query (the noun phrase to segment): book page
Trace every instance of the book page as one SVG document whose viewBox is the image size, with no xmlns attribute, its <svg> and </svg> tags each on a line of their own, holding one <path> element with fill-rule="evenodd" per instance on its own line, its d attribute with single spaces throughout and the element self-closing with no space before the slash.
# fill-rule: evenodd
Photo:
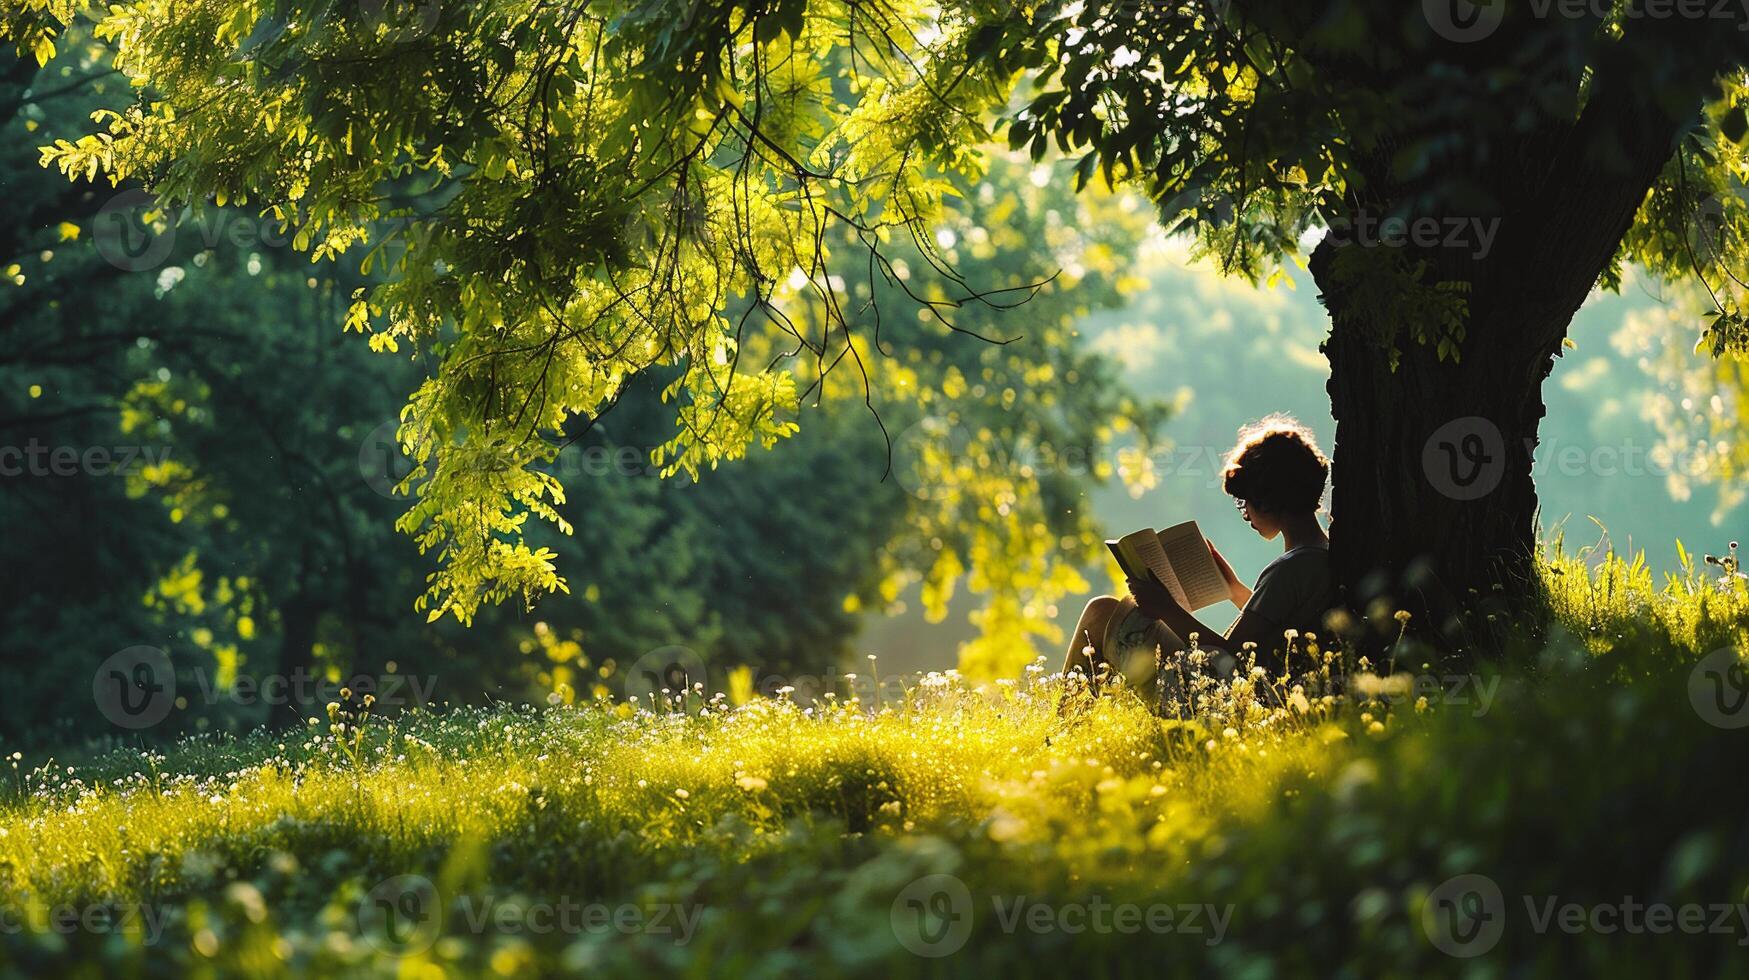
<svg viewBox="0 0 1749 980">
<path fill-rule="evenodd" d="M 1175 572 L 1158 534 L 1151 529 L 1144 529 L 1118 540 L 1118 549 L 1130 559 L 1129 566 L 1124 569 L 1127 574 L 1134 576 L 1143 571 L 1151 571 L 1182 605 L 1184 601 Z"/>
<path fill-rule="evenodd" d="M 1214 561 L 1207 544 L 1195 521 L 1188 521 L 1160 531 L 1158 535 L 1161 548 L 1173 571 L 1185 597 L 1180 600 L 1186 608 L 1193 611 L 1230 598 L 1227 584 Z"/>
</svg>

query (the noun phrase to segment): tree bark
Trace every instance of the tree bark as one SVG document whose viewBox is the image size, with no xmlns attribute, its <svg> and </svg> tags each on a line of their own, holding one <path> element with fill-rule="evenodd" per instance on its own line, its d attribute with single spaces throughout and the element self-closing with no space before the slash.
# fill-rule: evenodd
<svg viewBox="0 0 1749 980">
<path fill-rule="evenodd" d="M 1315 253 L 1310 266 L 1333 320 L 1332 333 L 1323 348 L 1332 368 L 1327 387 L 1337 425 L 1333 455 L 1331 512 L 1332 557 L 1346 603 L 1381 639 L 1398 635 L 1397 612 L 1408 611 L 1417 633 L 1431 634 L 1448 649 L 1498 650 L 1511 629 L 1533 640 L 1540 634 L 1544 620 L 1537 590 L 1533 456 L 1545 407 L 1540 392 L 1573 311 L 1562 314 L 1488 297 L 1472 299 L 1470 337 L 1458 359 L 1440 359 L 1432 346 L 1415 343 L 1395 324 L 1367 323 L 1368 312 L 1351 305 L 1331 269 L 1334 247 L 1326 243 Z M 1377 338 L 1397 336 L 1398 364 Z"/>
<path fill-rule="evenodd" d="M 1526 93 L 1500 91 L 1468 115 L 1405 117 L 1396 131 L 1380 133 L 1357 152 L 1345 219 L 1432 218 L 1443 228 L 1466 221 L 1489 232 L 1486 249 L 1476 237 L 1424 247 L 1325 241 L 1313 253 L 1310 268 L 1333 322 L 1325 350 L 1332 369 L 1328 389 L 1337 426 L 1333 455 L 1332 556 L 1347 605 L 1382 636 L 1396 636 L 1395 612 L 1409 611 L 1413 629 L 1446 649 L 1488 654 L 1539 647 L 1547 615 L 1540 588 L 1533 460 L 1544 405 L 1541 392 L 1576 312 L 1609 264 L 1724 61 L 1695 20 L 1636 23 L 1620 41 L 1599 42 L 1584 105 L 1569 122 L 1554 114 L 1531 126 L 1509 125 Z M 1412 338 L 1411 324 L 1384 322 L 1391 289 L 1355 290 L 1355 282 L 1375 269 L 1387 277 L 1408 271 L 1424 287 L 1453 282 L 1466 289 L 1465 335 L 1454 359 Z M 1482 69 L 1495 53 L 1485 45 L 1454 45 L 1441 56 Z M 1444 148 L 1419 171 L 1398 167 L 1400 150 L 1431 146 Z M 1692 51 L 1692 56 L 1669 62 L 1671 50 Z M 1396 84 L 1362 75 L 1355 84 Z M 1401 358 L 1393 371 L 1388 350 L 1393 343 Z"/>
</svg>

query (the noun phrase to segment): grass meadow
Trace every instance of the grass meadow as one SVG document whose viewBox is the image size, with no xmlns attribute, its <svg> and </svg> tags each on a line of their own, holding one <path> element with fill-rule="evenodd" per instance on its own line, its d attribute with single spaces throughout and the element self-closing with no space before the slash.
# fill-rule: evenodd
<svg viewBox="0 0 1749 980">
<path fill-rule="evenodd" d="M 1296 681 L 1245 671 L 1199 688 L 1193 717 L 1157 717 L 1147 687 L 1112 683 L 1102 698 L 1036 664 L 1019 680 L 975 687 L 950 671 L 812 698 L 747 696 L 743 676 L 724 693 L 674 692 L 654 702 L 464 708 L 385 715 L 357 700 L 335 705 L 303 731 L 195 738 L 166 749 L 122 748 L 45 761 L 11 756 L 10 791 L 0 811 L 0 951 L 6 975 L 685 976 L 1325 976 L 1520 975 L 1530 970 L 1605 975 L 1739 975 L 1749 944 L 1745 690 L 1735 649 L 1749 649 L 1749 592 L 1688 568 L 1659 582 L 1643 563 L 1608 554 L 1563 554 L 1554 544 L 1544 580 L 1556 621 L 1548 641 L 1502 665 L 1447 672 L 1406 648 L 1378 666 L 1301 636 Z"/>
</svg>

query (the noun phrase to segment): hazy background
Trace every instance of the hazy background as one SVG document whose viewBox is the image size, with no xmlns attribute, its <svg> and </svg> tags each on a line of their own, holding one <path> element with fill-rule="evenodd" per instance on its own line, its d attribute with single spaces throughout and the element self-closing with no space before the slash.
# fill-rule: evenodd
<svg viewBox="0 0 1749 980">
<path fill-rule="evenodd" d="M 1136 258 L 1146 284 L 1125 309 L 1094 313 L 1082 322 L 1089 345 L 1122 364 L 1124 380 L 1140 394 L 1176 399 L 1180 410 L 1163 430 L 1172 447 L 1154 454 L 1158 483 L 1138 496 L 1114 483 L 1089 489 L 1085 501 L 1111 535 L 1195 518 L 1248 582 L 1281 550 L 1279 542 L 1265 542 L 1244 524 L 1219 486 L 1219 467 L 1240 426 L 1269 412 L 1289 412 L 1314 430 L 1326 452 L 1331 450 L 1335 426 L 1325 388 L 1329 366 L 1318 349 L 1329 323 L 1307 271 L 1295 267 L 1272 289 L 1222 277 L 1206 263 L 1191 262 L 1186 243 L 1155 236 Z M 1654 571 L 1675 571 L 1677 539 L 1693 553 L 1722 553 L 1729 540 L 1745 536 L 1743 508 L 1720 507 L 1718 488 L 1688 483 L 1676 462 L 1656 459 L 1663 438 L 1652 419 L 1658 400 L 1681 403 L 1678 383 L 1655 372 L 1658 355 L 1678 344 L 1685 355 L 1700 322 L 1643 275 L 1630 275 L 1620 295 L 1596 291 L 1578 314 L 1569 334 L 1574 344 L 1558 361 L 1543 391 L 1548 408 L 1537 453 L 1537 479 L 1544 532 L 1564 527 L 1568 550 L 1599 541 L 1606 526 L 1617 549 L 1643 549 Z M 972 633 L 960 613 L 973 604 L 964 595 L 944 623 L 927 624 L 911 602 L 891 616 L 869 618 L 860 646 L 898 669 L 942 669 L 942 653 Z M 1108 562 L 1087 572 L 1096 589 L 1111 588 L 1115 566 Z M 1206 621 L 1224 627 L 1239 610 L 1225 603 L 1206 610 Z M 1074 626 L 1080 604 L 1065 603 L 1057 616 L 1065 632 Z"/>
</svg>

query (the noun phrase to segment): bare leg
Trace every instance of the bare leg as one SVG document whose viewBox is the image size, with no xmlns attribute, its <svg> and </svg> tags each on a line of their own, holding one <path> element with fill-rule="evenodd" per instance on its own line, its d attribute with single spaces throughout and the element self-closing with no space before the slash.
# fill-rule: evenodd
<svg viewBox="0 0 1749 980">
<path fill-rule="evenodd" d="M 1102 648 L 1107 628 L 1112 618 L 1120 608 L 1120 600 L 1111 596 L 1100 596 L 1091 600 L 1085 608 L 1070 638 L 1063 672 L 1067 674 L 1079 669 L 1090 681 L 1096 679 L 1096 672 L 1106 661 Z M 1082 650 L 1091 645 L 1094 650 L 1091 660 Z"/>
</svg>

